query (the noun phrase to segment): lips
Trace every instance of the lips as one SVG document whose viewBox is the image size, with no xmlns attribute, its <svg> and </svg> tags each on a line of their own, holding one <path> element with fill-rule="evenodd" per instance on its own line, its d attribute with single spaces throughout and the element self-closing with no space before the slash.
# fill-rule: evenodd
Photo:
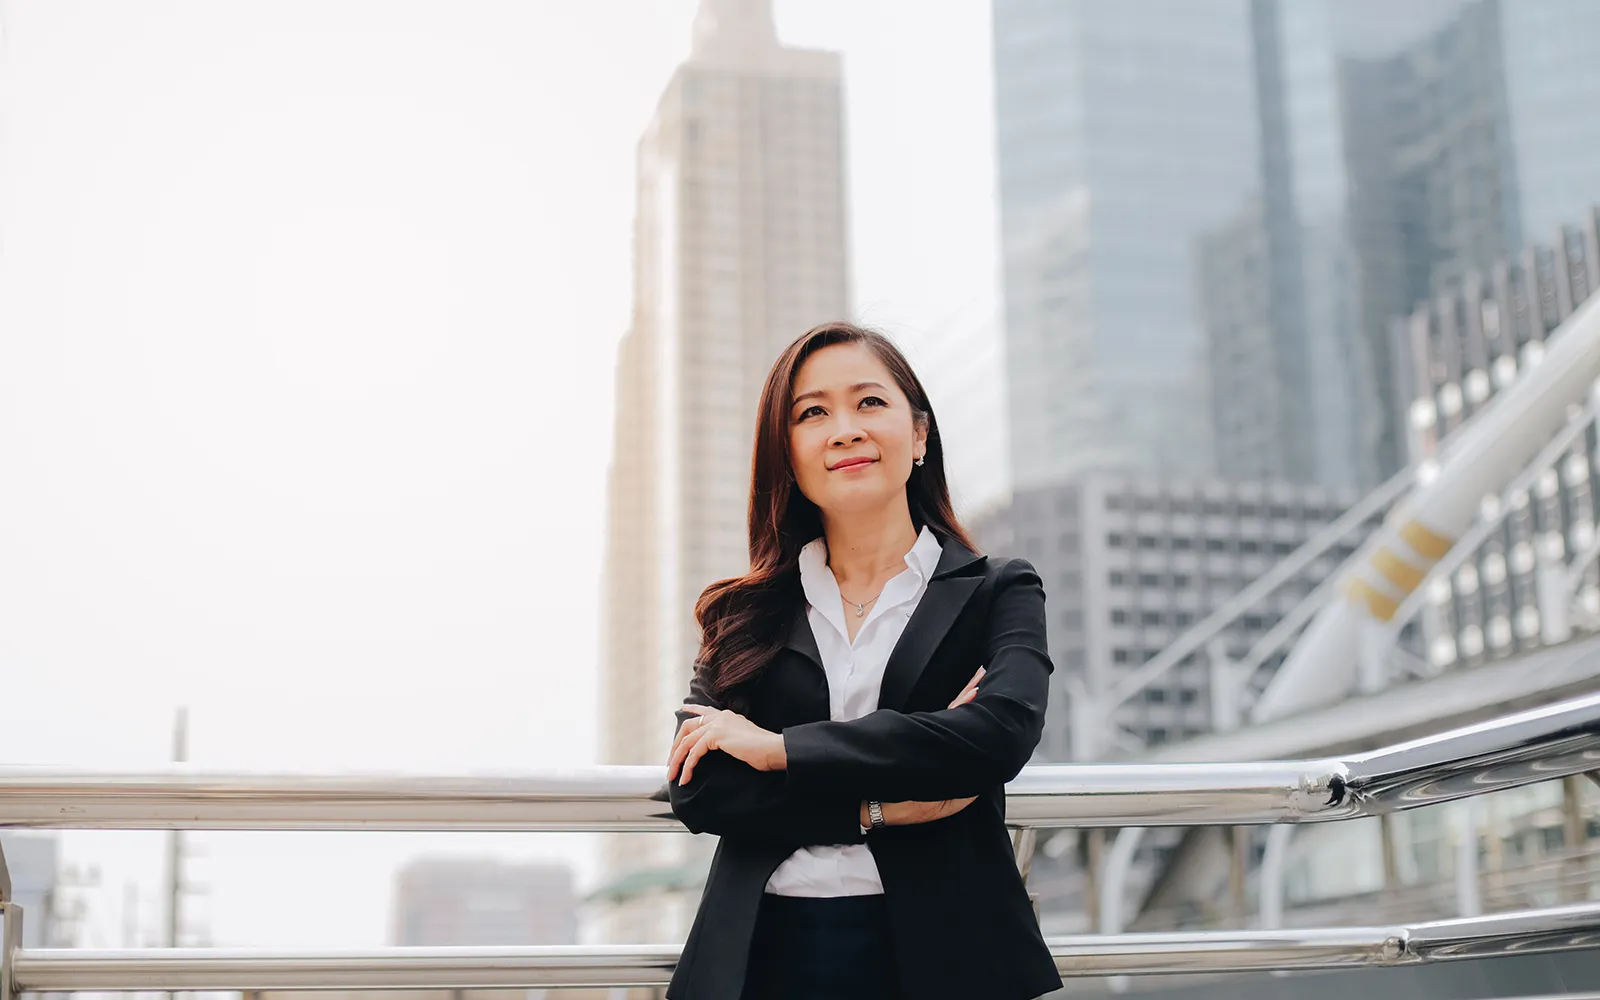
<svg viewBox="0 0 1600 1000">
<path fill-rule="evenodd" d="M 830 471 L 841 471 L 852 468 L 855 468 L 874 463 L 877 459 L 863 458 L 852 458 L 843 460 L 830 467 Z"/>
</svg>

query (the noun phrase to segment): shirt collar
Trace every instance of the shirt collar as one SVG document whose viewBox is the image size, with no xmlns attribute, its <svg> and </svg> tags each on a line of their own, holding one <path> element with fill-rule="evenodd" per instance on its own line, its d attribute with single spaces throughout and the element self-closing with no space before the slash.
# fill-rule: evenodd
<svg viewBox="0 0 1600 1000">
<path fill-rule="evenodd" d="M 827 565 L 827 550 L 825 538 L 820 536 L 803 547 L 798 560 L 802 588 L 809 603 L 831 617 L 836 613 L 842 614 L 841 605 L 842 597 L 835 578 Z M 905 563 L 920 579 L 920 583 L 927 583 L 934 574 L 942 554 L 942 545 L 929 527 L 924 526 L 919 533 L 917 540 L 904 557 Z"/>
</svg>

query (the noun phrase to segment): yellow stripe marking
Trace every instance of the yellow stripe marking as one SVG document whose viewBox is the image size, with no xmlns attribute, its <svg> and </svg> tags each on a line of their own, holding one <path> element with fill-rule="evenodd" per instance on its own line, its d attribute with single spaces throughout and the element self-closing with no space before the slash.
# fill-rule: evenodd
<svg viewBox="0 0 1600 1000">
<path fill-rule="evenodd" d="M 1398 610 L 1398 602 L 1360 579 L 1352 579 L 1344 586 L 1347 596 L 1366 605 L 1369 612 L 1380 621 L 1390 621 Z"/>
<path fill-rule="evenodd" d="M 1402 540 L 1418 554 L 1431 561 L 1438 561 L 1448 552 L 1454 543 L 1453 539 L 1435 532 L 1414 519 L 1401 528 L 1399 533 Z"/>
<path fill-rule="evenodd" d="M 1371 559 L 1373 567 L 1389 582 L 1399 589 L 1402 595 L 1411 593 L 1422 583 L 1426 575 L 1425 571 L 1407 562 L 1387 546 L 1381 546 Z"/>
</svg>

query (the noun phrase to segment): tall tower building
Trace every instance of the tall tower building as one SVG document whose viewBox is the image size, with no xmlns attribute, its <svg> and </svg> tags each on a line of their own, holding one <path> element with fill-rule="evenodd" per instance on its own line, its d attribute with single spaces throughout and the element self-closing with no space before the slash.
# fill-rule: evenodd
<svg viewBox="0 0 1600 1000">
<path fill-rule="evenodd" d="M 702 0 L 693 27 L 692 55 L 674 74 L 637 149 L 633 323 L 620 345 L 602 639 L 606 760 L 617 763 L 663 763 L 673 727 L 672 711 L 686 693 L 699 641 L 692 607 L 705 585 L 748 569 L 746 518 L 755 412 L 763 379 L 779 350 L 815 323 L 849 317 L 842 75 L 838 54 L 785 47 L 777 39 L 769 0 Z M 661 876 L 643 884 L 673 884 L 689 853 L 677 838 L 653 837 L 614 841 L 607 860 L 611 875 L 655 869 Z M 655 902 L 611 926 L 634 940 L 661 940 L 683 932 L 683 921 L 670 903 Z"/>
<path fill-rule="evenodd" d="M 1259 157 L 1247 0 L 1149 0 L 1131 4 L 1078 0 L 995 0 L 993 32 L 1006 354 L 1009 386 L 1012 482 L 1019 490 L 1050 484 L 1088 469 L 1114 467 L 1172 474 L 1204 474 L 1212 465 L 1206 406 L 1205 340 L 1193 301 L 1192 249 L 1198 235 L 1225 223 L 1256 190 Z"/>
</svg>

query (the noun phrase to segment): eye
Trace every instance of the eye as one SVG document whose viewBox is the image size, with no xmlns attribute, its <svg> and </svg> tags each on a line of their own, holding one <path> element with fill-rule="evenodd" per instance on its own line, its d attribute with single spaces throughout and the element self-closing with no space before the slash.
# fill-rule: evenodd
<svg viewBox="0 0 1600 1000">
<path fill-rule="evenodd" d="M 822 406 L 818 405 L 813 405 L 801 411 L 796 418 L 797 422 L 806 420 L 811 416 L 817 414 L 821 414 L 825 412 Z"/>
<path fill-rule="evenodd" d="M 877 407 L 883 407 L 888 405 L 887 402 L 880 397 L 874 396 L 865 396 L 857 406 L 866 406 L 870 404 Z"/>
</svg>

